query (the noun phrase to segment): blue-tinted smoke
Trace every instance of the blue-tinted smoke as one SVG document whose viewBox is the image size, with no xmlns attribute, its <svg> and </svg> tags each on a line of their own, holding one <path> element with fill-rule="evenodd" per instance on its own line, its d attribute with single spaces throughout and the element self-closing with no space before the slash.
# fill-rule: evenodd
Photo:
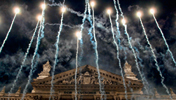
<svg viewBox="0 0 176 100">
<path fill-rule="evenodd" d="M 26 94 L 28 86 L 31 80 L 33 72 L 34 66 L 34 61 L 37 54 L 38 48 L 39 47 L 41 38 L 40 37 L 41 33 L 40 35 L 41 31 L 42 25 L 41 27 L 42 23 L 41 25 L 42 21 L 40 24 L 40 29 L 39 27 L 38 34 L 37 41 L 35 49 L 31 62 L 31 66 L 30 73 L 29 74 L 27 83 L 24 90 L 23 91 L 23 95 L 21 99 L 22 100 L 23 100 Z"/>
<path fill-rule="evenodd" d="M 114 7 L 116 11 L 116 18 L 115 23 L 116 21 L 116 27 L 118 34 L 119 35 L 116 35 L 117 40 L 118 38 L 118 42 L 119 48 L 122 48 L 120 43 L 121 43 L 120 37 L 121 33 L 119 27 L 119 22 L 118 24 L 119 17 L 119 13 L 116 5 L 116 1 L 114 0 L 113 0 L 114 4 Z"/>
<path fill-rule="evenodd" d="M 84 14 L 82 14 L 79 12 L 72 10 L 74 9 L 68 8 L 67 7 L 67 11 L 71 12 L 71 13 L 75 14 L 79 17 L 84 17 Z M 47 4 L 47 5 L 52 7 L 55 6 L 61 7 L 64 6 L 63 4 L 59 3 L 53 3 L 51 4 Z"/>
<path fill-rule="evenodd" d="M 90 35 L 90 40 L 95 50 L 95 42 L 93 41 L 93 37 L 94 38 L 92 33 L 93 25 L 91 18 L 91 13 L 90 4 L 88 2 L 88 15 L 89 13 L 88 19 L 90 23 L 91 26 L 88 31 L 88 35 Z"/>
<path fill-rule="evenodd" d="M 56 1 L 54 0 L 48 0 L 51 1 L 53 3 Z"/>
<path fill-rule="evenodd" d="M 139 50 L 136 47 L 134 47 L 134 50 L 135 50 L 138 60 L 139 65 L 142 67 L 141 69 L 142 71 L 141 71 L 143 74 L 142 74 L 142 77 L 143 77 L 145 82 L 144 82 L 145 87 L 144 88 L 147 88 L 147 90 L 149 90 L 149 84 L 144 75 L 143 68 L 144 68 L 144 65 L 142 63 L 143 61 L 142 58 L 140 58 L 140 53 Z M 146 91 L 147 92 L 147 91 Z M 149 91 L 148 92 L 149 92 Z"/>
<path fill-rule="evenodd" d="M 86 4 L 85 6 L 84 16 L 82 20 L 82 24 L 81 24 L 81 31 L 80 31 L 81 35 L 83 34 L 84 24 L 87 17 L 86 13 L 87 13 L 87 6 L 88 6 L 88 2 L 89 2 L 89 0 L 85 0 Z M 83 39 L 82 38 L 80 39 L 80 48 L 81 48 L 81 53 L 80 53 L 79 62 L 81 62 L 83 56 Z M 82 36 L 81 36 L 82 37 Z"/>
<path fill-rule="evenodd" d="M 75 100 L 77 100 L 77 76 L 78 64 L 78 56 L 79 44 L 79 39 L 77 39 L 77 43 L 76 56 L 76 64 L 75 77 Z"/>
<path fill-rule="evenodd" d="M 80 61 L 79 62 L 81 62 L 83 55 L 83 46 L 82 33 L 84 28 L 84 24 L 86 17 L 87 10 L 88 0 L 85 0 L 86 5 L 85 6 L 84 16 L 82 20 L 81 30 L 80 33 L 81 37 L 79 40 L 77 37 L 77 43 L 76 56 L 76 65 L 75 78 L 75 100 L 77 100 L 77 71 L 78 65 L 78 60 Z M 79 48 L 79 42 L 80 40 L 80 45 L 81 51 L 79 59 L 78 59 Z"/>
</svg>

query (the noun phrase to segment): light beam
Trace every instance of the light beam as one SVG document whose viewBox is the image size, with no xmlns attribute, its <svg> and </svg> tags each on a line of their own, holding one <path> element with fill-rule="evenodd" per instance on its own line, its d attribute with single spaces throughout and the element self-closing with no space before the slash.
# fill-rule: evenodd
<svg viewBox="0 0 176 100">
<path fill-rule="evenodd" d="M 94 11 L 95 2 L 93 1 L 91 2 L 92 10 L 93 24 L 93 32 L 94 40 L 95 42 L 93 43 L 95 43 L 94 48 L 96 56 L 96 62 L 95 60 L 96 64 L 96 67 L 98 75 L 99 88 L 101 96 L 102 99 L 106 97 L 105 91 L 104 90 L 103 83 L 101 83 L 101 77 L 99 69 L 99 65 L 98 60 L 99 62 L 99 56 L 97 46 L 97 41 L 95 31 L 95 24 Z"/>
<path fill-rule="evenodd" d="M 119 28 L 119 22 L 118 21 L 119 21 L 119 12 L 116 5 L 116 0 L 113 0 L 114 3 L 114 7 L 116 12 L 116 19 L 115 19 L 115 22 L 116 22 L 116 29 L 117 29 L 117 32 L 118 34 L 116 35 L 116 37 L 118 39 L 118 45 L 119 45 L 119 47 L 121 50 L 122 46 L 121 46 L 121 39 L 120 38 L 121 33 Z M 126 54 L 124 58 L 126 58 Z M 123 48 L 124 49 L 124 48 Z M 125 51 L 125 50 L 124 51 Z"/>
<path fill-rule="evenodd" d="M 157 58 L 155 54 L 151 44 L 146 33 L 146 30 L 145 29 L 142 21 L 140 17 L 139 20 L 140 18 L 140 21 L 143 31 L 144 34 L 148 44 L 149 45 L 154 58 L 155 63 L 155 67 L 156 66 L 158 71 L 161 78 L 161 83 L 166 90 L 166 91 L 170 97 L 171 100 L 172 100 L 172 97 L 170 93 L 169 92 L 168 88 L 164 83 L 164 79 L 165 79 L 163 75 L 162 74 L 161 69 L 160 71 L 160 66 L 158 64 Z"/>
<path fill-rule="evenodd" d="M 33 74 L 34 64 L 34 60 L 37 54 L 38 49 L 40 42 L 41 36 L 40 38 L 41 34 L 41 27 L 42 29 L 41 23 L 43 22 L 40 22 L 40 27 L 38 31 L 37 40 L 37 41 L 34 53 L 33 52 L 33 56 L 31 60 L 31 64 L 30 68 L 31 68 L 28 76 L 28 80 L 23 91 L 23 95 L 21 99 L 22 100 L 24 100 L 26 93 L 26 91 L 30 83 L 30 81 L 33 79 L 31 79 Z"/>
<path fill-rule="evenodd" d="M 123 70 L 121 65 L 121 61 L 119 55 L 119 48 L 117 43 L 116 40 L 114 31 L 113 26 L 112 20 L 110 15 L 109 13 L 109 18 L 111 26 L 111 29 L 113 40 L 114 45 L 115 43 L 116 49 L 117 53 L 116 51 L 118 62 L 119 62 L 119 66 L 121 71 L 122 78 L 125 91 L 125 96 L 127 99 L 127 88 L 125 84 L 125 79 L 123 74 Z"/>
<path fill-rule="evenodd" d="M 157 26 L 159 30 L 164 41 L 168 51 L 169 52 L 172 59 L 176 67 L 176 61 L 174 57 L 172 52 L 171 51 L 169 46 L 167 42 L 163 32 L 158 23 L 157 19 L 156 19 L 154 14 L 152 14 L 153 18 L 154 19 Z"/>
<path fill-rule="evenodd" d="M 44 38 L 44 30 L 45 26 L 44 28 L 45 18 L 44 18 L 46 6 L 45 4 L 45 0 L 44 1 L 44 2 L 41 7 L 42 7 L 42 20 L 38 22 L 40 22 L 40 27 L 38 31 L 38 33 L 36 45 L 35 50 L 33 54 L 33 56 L 31 60 L 31 68 L 28 76 L 28 80 L 25 87 L 23 91 L 23 95 L 21 99 L 22 100 L 23 100 L 25 96 L 27 91 L 26 90 L 28 87 L 30 83 L 32 76 L 34 72 L 34 70 L 32 70 L 36 67 L 34 66 L 38 63 L 34 64 L 34 61 L 37 55 L 40 43 L 42 38 Z"/>
<path fill-rule="evenodd" d="M 57 38 L 55 44 L 56 49 L 55 53 L 55 57 L 52 73 L 51 71 L 52 77 L 51 82 L 50 95 L 49 100 L 51 100 L 53 96 L 52 96 L 54 91 L 53 87 L 54 89 L 54 83 L 53 85 L 54 79 L 55 75 L 54 77 L 55 69 L 56 66 L 58 61 L 59 47 L 58 45 L 60 41 L 60 35 L 62 30 L 63 24 L 64 12 L 62 12 L 61 17 L 61 23 L 59 27 L 59 32 L 58 30 Z M 64 4 L 64 3 L 63 2 L 63 4 Z"/>
<path fill-rule="evenodd" d="M 6 42 L 11 31 L 15 20 L 16 19 L 16 15 L 18 14 L 15 14 L 11 24 L 9 29 L 4 40 L 3 41 L 3 42 L 0 48 L 0 54 Z"/>
<path fill-rule="evenodd" d="M 129 33 L 128 35 L 127 29 L 127 25 L 125 25 L 126 21 L 125 23 L 123 12 L 120 5 L 119 0 L 117 0 L 117 2 L 121 15 L 123 19 L 122 22 L 125 30 L 124 30 L 128 40 L 128 43 L 133 53 L 133 55 L 135 59 L 136 67 L 142 79 L 142 82 L 145 83 L 144 77 L 143 76 L 141 72 L 138 64 L 138 60 L 135 52 L 131 43 Z M 146 86 L 143 87 L 146 89 L 147 92 L 148 90 L 146 87 Z M 127 98 L 126 97 L 126 99 L 127 99 Z"/>
<path fill-rule="evenodd" d="M 39 23 L 39 21 L 38 21 L 36 26 L 35 29 L 34 33 L 33 34 L 29 44 L 28 43 L 28 47 L 23 59 L 22 63 L 19 70 L 15 80 L 14 81 L 12 86 L 8 94 L 8 100 L 11 99 L 9 97 L 13 90 L 15 86 L 17 81 L 18 81 L 20 75 L 25 63 L 27 58 L 27 56 L 29 53 L 29 51 L 33 42 L 35 36 Z"/>
</svg>

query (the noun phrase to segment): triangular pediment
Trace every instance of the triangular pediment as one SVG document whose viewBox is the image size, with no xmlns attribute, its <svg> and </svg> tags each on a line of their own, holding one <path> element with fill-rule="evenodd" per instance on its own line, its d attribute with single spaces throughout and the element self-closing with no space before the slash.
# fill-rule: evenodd
<svg viewBox="0 0 176 100">
<path fill-rule="evenodd" d="M 88 65 L 84 65 L 86 66 L 79 67 L 77 73 L 77 84 L 99 84 L 98 77 L 98 75 L 96 67 L 95 67 Z M 76 69 L 73 69 L 71 70 L 57 74 L 54 77 L 54 82 L 53 80 L 54 85 L 62 85 L 67 84 L 74 85 L 75 83 L 75 73 Z M 100 69 L 99 69 L 101 78 L 101 82 L 106 85 L 123 85 L 123 80 L 122 76 L 114 74 L 110 72 Z M 48 85 L 52 84 L 51 83 L 52 76 L 48 76 L 50 77 L 47 77 L 43 79 L 38 79 L 31 83 L 33 84 Z M 140 86 L 142 85 L 141 81 L 137 80 L 133 80 L 126 78 L 125 79 L 125 83 L 129 84 L 130 82 L 130 85 L 140 85 Z"/>
</svg>

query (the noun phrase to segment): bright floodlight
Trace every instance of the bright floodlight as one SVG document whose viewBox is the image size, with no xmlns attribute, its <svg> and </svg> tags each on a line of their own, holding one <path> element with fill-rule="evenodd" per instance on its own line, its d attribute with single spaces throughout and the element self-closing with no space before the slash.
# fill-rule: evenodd
<svg viewBox="0 0 176 100">
<path fill-rule="evenodd" d="M 107 14 L 111 15 L 110 14 L 112 13 L 111 9 L 107 9 Z"/>
<path fill-rule="evenodd" d="M 62 7 L 61 10 L 63 13 L 66 11 L 66 7 Z"/>
<path fill-rule="evenodd" d="M 82 35 L 80 31 L 78 31 L 77 30 L 76 35 L 79 40 L 82 38 Z"/>
<path fill-rule="evenodd" d="M 153 14 L 155 13 L 155 11 L 152 7 L 152 9 L 150 9 L 150 13 Z"/>
<path fill-rule="evenodd" d="M 14 10 L 15 13 L 18 14 L 20 13 L 20 9 L 17 7 L 15 7 Z"/>
<path fill-rule="evenodd" d="M 125 26 L 126 22 L 126 21 L 123 17 L 122 21 L 122 25 L 123 23 Z"/>
<path fill-rule="evenodd" d="M 95 5 L 95 1 L 91 1 L 91 6 L 94 7 Z"/>
<path fill-rule="evenodd" d="M 40 15 L 38 15 L 37 18 L 40 22 L 42 20 L 42 16 Z"/>
<path fill-rule="evenodd" d="M 137 13 L 138 18 L 139 17 L 143 16 L 142 15 L 142 14 L 139 10 Z"/>
<path fill-rule="evenodd" d="M 44 11 L 46 8 L 46 7 L 45 3 L 43 3 L 42 2 L 41 7 Z"/>
</svg>

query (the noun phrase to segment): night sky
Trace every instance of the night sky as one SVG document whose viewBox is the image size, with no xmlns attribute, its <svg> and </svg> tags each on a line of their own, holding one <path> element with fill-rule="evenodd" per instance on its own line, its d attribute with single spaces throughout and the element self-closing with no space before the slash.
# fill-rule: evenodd
<svg viewBox="0 0 176 100">
<path fill-rule="evenodd" d="M 144 75 L 152 88 L 157 88 L 158 92 L 162 94 L 166 94 L 165 90 L 160 83 L 161 79 L 157 70 L 155 64 L 151 51 L 143 33 L 142 27 L 136 14 L 137 10 L 143 11 L 142 19 L 148 36 L 153 48 L 163 75 L 165 79 L 164 83 L 166 84 L 168 88 L 172 88 L 176 94 L 176 85 L 173 83 L 176 83 L 176 72 L 176 67 L 173 62 L 170 55 L 167 51 L 167 49 L 162 37 L 157 27 L 151 14 L 149 14 L 149 9 L 153 6 L 156 10 L 156 18 L 160 26 L 163 31 L 165 37 L 175 58 L 176 58 L 176 32 L 175 34 L 176 26 L 176 10 L 175 6 L 176 2 L 175 0 L 120 0 L 121 7 L 124 14 L 127 20 L 127 24 L 128 32 L 131 38 L 132 45 L 140 51 L 137 53 L 140 58 L 139 61 L 141 70 Z M 14 6 L 20 6 L 21 12 L 17 17 L 14 24 L 9 36 L 2 51 L 0 55 L 0 91 L 4 85 L 6 87 L 6 92 L 8 92 L 11 87 L 22 62 L 25 53 L 33 33 L 35 27 L 37 23 L 36 15 L 41 14 L 42 10 L 41 11 L 40 5 L 44 0 L 0 0 L 0 45 L 3 41 L 9 28 L 14 15 L 13 10 Z M 115 22 L 116 14 L 113 3 L 113 0 L 96 0 L 95 13 L 95 18 L 96 23 L 95 27 L 96 35 L 98 43 L 99 61 L 100 70 L 101 69 L 120 75 L 120 71 L 116 54 L 116 48 L 113 42 L 110 24 L 108 16 L 105 9 L 110 8 L 113 10 L 112 17 L 113 24 L 116 35 L 117 33 Z M 76 48 L 76 40 L 75 31 L 80 30 L 80 26 L 82 23 L 82 16 L 78 16 L 75 14 L 68 11 L 64 15 L 63 21 L 64 25 L 61 33 L 59 47 L 59 54 L 58 61 L 55 74 L 69 70 L 75 68 Z M 38 55 L 35 61 L 37 65 L 34 70 L 33 78 L 36 78 L 42 70 L 42 65 L 49 60 L 51 65 L 53 65 L 54 61 L 56 36 L 59 29 L 61 14 L 60 10 L 58 6 L 47 6 L 45 14 L 45 37 L 41 41 L 38 52 Z M 90 28 L 90 24 L 88 20 L 86 20 L 84 25 L 83 36 L 83 56 L 81 62 L 79 62 L 79 67 L 87 64 L 96 67 L 95 60 L 95 53 L 88 34 L 88 29 Z M 137 78 L 141 80 L 141 78 L 138 72 L 135 64 L 135 60 L 131 50 L 128 44 L 126 35 L 124 33 L 124 28 L 120 20 L 122 19 L 121 16 L 119 20 L 121 35 L 120 58 L 122 62 L 122 66 L 124 66 L 125 61 L 132 65 L 132 70 L 137 76 Z M 14 91 L 15 93 L 20 85 L 23 89 L 27 81 L 30 69 L 31 61 L 35 47 L 36 42 L 36 38 L 35 38 L 26 61 L 25 65 L 22 70 L 17 87 L 16 85 Z M 83 14 L 85 7 L 85 0 L 65 0 L 65 5 L 69 8 L 75 11 L 80 14 Z M 29 93 L 33 87 L 29 85 L 28 91 Z M 55 0 L 56 3 L 62 3 L 62 0 Z M 46 0 L 47 4 L 53 2 Z"/>
</svg>

